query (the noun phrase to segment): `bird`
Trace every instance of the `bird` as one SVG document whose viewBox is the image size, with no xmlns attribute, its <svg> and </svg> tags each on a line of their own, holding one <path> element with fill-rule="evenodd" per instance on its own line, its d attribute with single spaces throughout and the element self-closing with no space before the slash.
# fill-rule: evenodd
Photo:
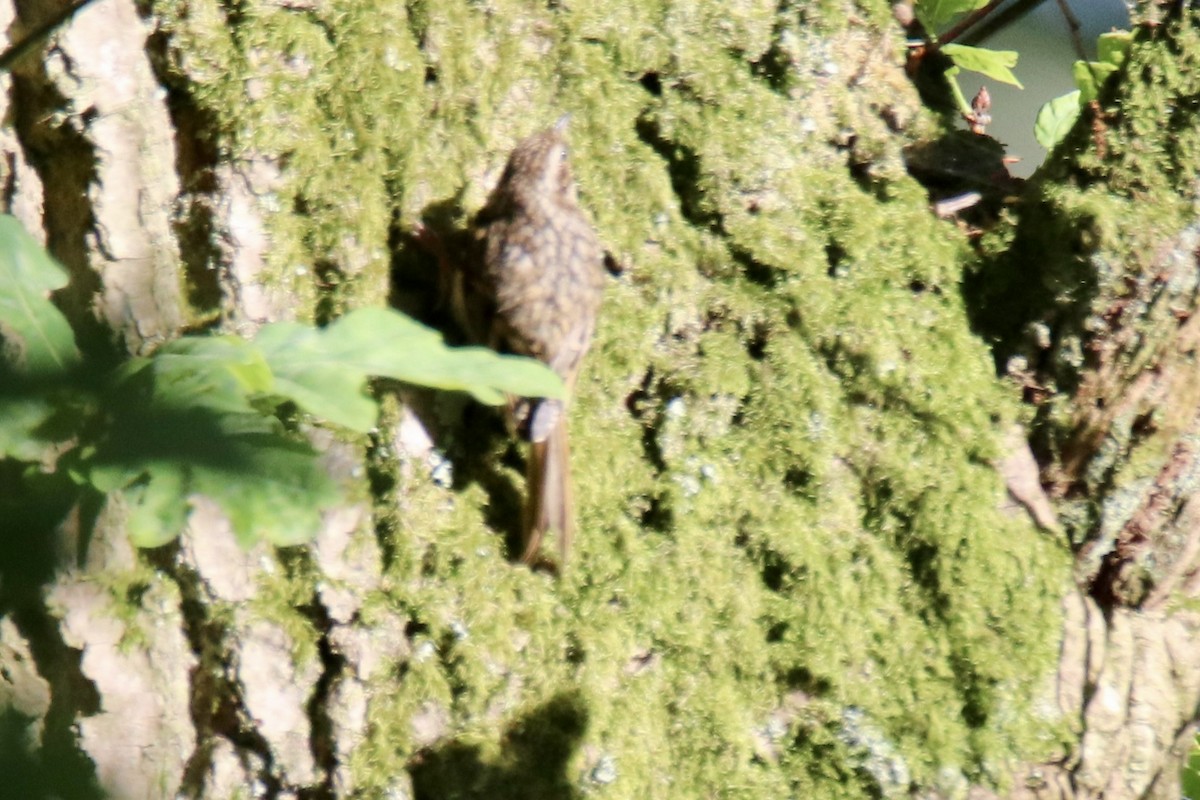
<svg viewBox="0 0 1200 800">
<path fill-rule="evenodd" d="M 565 564 L 574 534 L 574 514 L 570 471 L 567 414 L 580 366 L 592 342 L 602 297 L 605 272 L 605 252 L 588 214 L 580 207 L 566 140 L 567 117 L 519 142 L 513 150 L 497 184 L 472 222 L 479 257 L 471 272 L 469 292 L 481 294 L 488 345 L 499 351 L 532 357 L 548 365 L 565 382 L 566 399 L 512 398 L 508 410 L 516 432 L 531 443 L 527 464 L 521 562 L 531 566 L 539 561 L 543 539 L 550 530 L 558 536 L 560 563 Z"/>
</svg>

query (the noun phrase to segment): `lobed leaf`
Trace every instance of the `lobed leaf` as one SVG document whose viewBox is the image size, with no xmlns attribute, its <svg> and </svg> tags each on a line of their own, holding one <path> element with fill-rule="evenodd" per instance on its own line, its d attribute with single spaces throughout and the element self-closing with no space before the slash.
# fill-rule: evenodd
<svg viewBox="0 0 1200 800">
<path fill-rule="evenodd" d="M 480 402 L 492 405 L 503 404 L 506 393 L 519 396 L 561 398 L 565 396 L 565 388 L 560 378 L 546 366 L 532 359 L 518 356 L 498 354 L 487 348 L 479 347 L 445 348 L 454 355 L 448 359 L 441 352 L 421 350 L 394 354 L 392 364 L 380 364 L 379 374 L 407 382 L 445 390 L 466 391 Z"/>
<path fill-rule="evenodd" d="M 339 335 L 352 342 L 373 331 L 387 331 L 388 346 L 368 351 L 364 364 L 372 374 L 438 389 L 467 391 L 481 402 L 495 405 L 503 402 L 503 393 L 532 397 L 565 398 L 565 388 L 560 378 L 547 366 L 531 358 L 498 354 L 488 348 L 478 347 L 450 348 L 443 343 L 439 334 L 390 309 L 364 308 L 351 313 L 330 327 Z"/>
<path fill-rule="evenodd" d="M 36 434 L 38 430 L 55 412 L 55 407 L 48 398 L 36 396 L 18 397 L 0 397 L 0 458 L 11 458 L 22 461 L 40 461 L 51 445 Z"/>
<path fill-rule="evenodd" d="M 115 384 L 126 391 L 139 393 L 138 397 L 124 399 L 126 403 L 147 403 L 158 409 L 200 407 L 233 413 L 251 412 L 250 396 L 271 391 L 274 381 L 271 369 L 259 349 L 252 343 L 235 336 L 183 337 L 166 344 L 150 357 L 132 359 L 119 370 Z"/>
<path fill-rule="evenodd" d="M 287 435 L 277 420 L 256 410 L 254 399 L 265 396 L 290 398 L 309 413 L 364 433 L 376 424 L 377 405 L 364 391 L 369 376 L 381 376 L 437 388 L 466 390 L 485 402 L 502 403 L 506 392 L 531 396 L 563 397 L 563 382 L 547 367 L 531 359 L 499 355 L 484 348 L 449 348 L 436 332 L 390 309 L 371 308 L 354 311 L 322 330 L 287 321 L 264 326 L 252 342 L 233 336 L 186 337 L 166 344 L 151 356 L 133 359 L 119 368 L 105 405 L 113 411 L 100 441 L 73 460 L 72 473 L 125 505 L 132 541 L 143 547 L 161 546 L 181 533 L 192 498 L 204 496 L 217 503 L 229 519 L 239 540 L 246 545 L 263 538 L 279 546 L 308 541 L 319 529 L 322 511 L 341 501 L 341 492 L 310 445 Z"/>
<path fill-rule="evenodd" d="M 162 465 L 144 480 L 116 490 L 113 494 L 115 501 L 124 505 L 127 513 L 126 528 L 132 542 L 138 547 L 151 548 L 161 546 L 171 541 L 181 533 L 186 522 L 186 516 L 188 491 L 187 468 L 176 465 Z"/>
<path fill-rule="evenodd" d="M 309 413 L 361 433 L 369 432 L 376 424 L 378 413 L 377 403 L 365 394 L 367 372 L 347 360 L 348 353 L 336 352 L 332 345 L 338 344 L 323 331 L 292 322 L 280 322 L 264 326 L 254 339 L 274 375 L 273 393 L 288 398 Z"/>
<path fill-rule="evenodd" d="M 392 309 L 366 308 L 354 310 L 319 332 L 291 323 L 277 323 L 263 327 L 256 339 L 276 375 L 275 392 L 289 397 L 307 410 L 358 430 L 369 430 L 375 419 L 375 404 L 362 395 L 367 376 L 385 377 L 431 388 L 468 392 L 481 402 L 495 405 L 504 402 L 505 393 L 525 396 L 562 398 L 566 392 L 560 378 L 548 367 L 532 359 L 498 354 L 488 349 L 476 347 L 452 348 L 445 345 L 439 333 Z"/>
<path fill-rule="evenodd" d="M 228 518 L 239 541 L 247 546 L 263 538 L 281 547 L 309 540 L 318 532 L 322 512 L 341 501 L 341 492 L 310 445 L 287 436 L 271 419 L 257 414 L 226 414 L 192 410 L 177 420 L 161 413 L 139 417 L 143 428 L 133 431 L 127 424 L 121 434 L 98 449 L 85 465 L 86 477 L 98 490 L 113 493 L 127 508 L 130 535 L 137 546 L 152 547 L 169 542 L 181 533 L 192 498 L 202 494 L 217 503 Z"/>
<path fill-rule="evenodd" d="M 941 52 L 951 59 L 956 66 L 985 75 L 993 79 L 1021 88 L 1024 88 L 1012 71 L 1018 60 L 1018 53 L 1014 51 L 1000 51 L 955 44 L 948 44 L 941 48 Z"/>
<path fill-rule="evenodd" d="M 247 546 L 262 538 L 277 546 L 291 546 L 311 540 L 319 532 L 322 512 L 342 502 L 341 491 L 315 453 L 308 445 L 280 435 L 256 434 L 234 439 L 231 443 L 231 452 L 240 468 L 236 470 L 201 468 L 194 471 L 194 490 L 216 502 L 225 512 L 240 543 Z"/>
<path fill-rule="evenodd" d="M 4 340 L 4 359 L 18 375 L 42 378 L 65 374 L 79 363 L 79 355 L 72 331 L 65 317 L 48 299 L 49 293 L 68 284 L 67 273 L 24 229 L 14 217 L 0 214 L 0 335 Z"/>
</svg>

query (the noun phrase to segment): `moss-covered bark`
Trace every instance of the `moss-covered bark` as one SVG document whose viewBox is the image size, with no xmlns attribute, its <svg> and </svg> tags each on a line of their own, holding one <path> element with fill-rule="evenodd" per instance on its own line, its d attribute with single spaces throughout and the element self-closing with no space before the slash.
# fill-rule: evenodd
<svg viewBox="0 0 1200 800">
<path fill-rule="evenodd" d="M 1200 618 L 1195 609 L 1200 561 L 1200 508 L 1195 499 L 1200 470 L 1196 446 L 1200 392 L 1196 369 L 1200 287 L 1197 175 L 1200 171 L 1200 41 L 1195 10 L 1144 4 L 1127 63 L 1102 98 L 1034 181 L 1005 224 L 984 245 L 986 257 L 969 283 L 979 325 L 996 340 L 999 362 L 1024 381 L 1038 404 L 1033 429 L 1045 476 L 1066 531 L 1077 549 L 1076 572 L 1090 608 L 1067 633 L 1087 646 L 1077 683 L 1082 688 L 1081 742 L 1066 796 L 1096 794 L 1106 797 L 1179 797 L 1179 761 L 1192 744 L 1200 700 Z"/>
<path fill-rule="evenodd" d="M 1088 547 L 1080 563 L 1095 592 L 1117 591 L 1116 603 L 1140 606 L 1164 580 L 1190 569 L 1180 537 L 1178 513 L 1194 489 L 1197 467 L 1192 445 L 1200 397 L 1196 374 L 1196 299 L 1200 294 L 1200 272 L 1197 268 L 1197 175 L 1200 170 L 1200 135 L 1195 98 L 1200 95 L 1200 39 L 1190 18 L 1140 29 L 1121 77 L 1103 107 L 1095 107 L 1014 210 L 1013 225 L 1003 226 L 985 246 L 991 254 L 976 280 L 980 324 L 997 339 L 999 358 L 1039 387 L 1037 426 L 1053 492 L 1065 501 L 1059 506 L 1073 540 Z M 1123 576 L 1101 575 L 1104 559 Z M 1121 565 L 1110 563 L 1119 548 Z"/>
<path fill-rule="evenodd" d="M 974 257 L 961 229 L 931 217 L 924 191 L 904 173 L 900 148 L 931 128 L 902 72 L 902 35 L 883 4 L 430 2 L 232 3 L 163 0 L 146 6 L 147 47 L 176 129 L 187 321 L 238 328 L 281 315 L 323 321 L 350 307 L 392 301 L 433 316 L 429 260 L 406 236 L 423 216 L 460 227 L 483 202 L 515 141 L 567 113 L 581 200 L 624 272 L 611 282 L 571 415 L 579 523 L 578 551 L 560 580 L 512 565 L 505 547 L 521 489 L 520 453 L 489 415 L 443 399 L 396 395 L 389 427 L 369 442 L 328 442 L 331 467 L 360 487 L 361 504 L 333 516 L 323 540 L 302 552 L 245 554 L 227 547 L 228 532 L 201 507 L 178 551 L 139 565 L 138 580 L 173 584 L 171 592 L 135 590 L 118 578 L 104 584 L 130 647 L 176 613 L 187 636 L 189 658 L 151 654 L 143 667 L 187 680 L 195 746 L 161 756 L 161 773 L 205 798 L 293 790 L 315 796 L 520 797 L 963 797 L 971 784 L 1007 788 L 1014 769 L 1063 756 L 1072 733 L 1053 692 L 1071 563 L 1065 542 L 1001 511 L 1000 436 L 1019 414 L 1015 394 L 995 377 L 991 352 L 971 328 L 959 281 Z M 106 558 L 91 569 L 135 569 Z"/>
</svg>

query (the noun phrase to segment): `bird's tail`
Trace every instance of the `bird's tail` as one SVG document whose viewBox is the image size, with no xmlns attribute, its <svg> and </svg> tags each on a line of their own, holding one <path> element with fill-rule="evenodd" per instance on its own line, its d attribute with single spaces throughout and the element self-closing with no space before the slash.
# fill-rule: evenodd
<svg viewBox="0 0 1200 800">
<path fill-rule="evenodd" d="M 527 470 L 527 503 L 525 513 L 523 563 L 531 565 L 538 561 L 543 537 L 549 529 L 557 532 L 560 552 L 560 566 L 565 563 L 573 535 L 573 503 L 569 469 L 569 450 L 566 417 L 565 413 L 559 415 L 547 437 L 532 443 Z"/>
</svg>

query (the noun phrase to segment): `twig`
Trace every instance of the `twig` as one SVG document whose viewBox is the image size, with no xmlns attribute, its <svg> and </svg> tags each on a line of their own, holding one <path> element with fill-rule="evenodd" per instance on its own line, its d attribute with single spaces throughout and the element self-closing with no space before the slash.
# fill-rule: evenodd
<svg viewBox="0 0 1200 800">
<path fill-rule="evenodd" d="M 1057 0 L 1058 6 L 1067 24 L 1069 32 L 1079 60 L 1086 61 L 1087 57 L 1081 35 L 1080 36 L 1081 24 L 1079 20 L 1073 13 L 1068 3 L 1068 0 Z"/>
<path fill-rule="evenodd" d="M 30 33 L 19 41 L 13 44 L 0 55 L 0 71 L 8 72 L 17 61 L 32 51 L 34 45 L 38 44 L 52 33 L 59 26 L 92 1 L 93 0 L 76 0 L 57 14 L 36 28 Z"/>
<path fill-rule="evenodd" d="M 941 45 L 952 43 L 958 37 L 1001 4 L 1005 0 L 992 0 L 988 4 L 970 14 L 942 35 L 938 35 L 938 40 L 929 47 L 930 52 L 936 52 Z"/>
</svg>

